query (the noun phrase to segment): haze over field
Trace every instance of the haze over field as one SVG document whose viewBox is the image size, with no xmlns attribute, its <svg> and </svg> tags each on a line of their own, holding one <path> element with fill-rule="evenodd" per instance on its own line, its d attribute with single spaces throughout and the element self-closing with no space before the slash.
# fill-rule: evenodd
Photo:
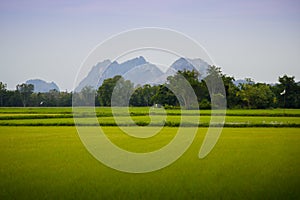
<svg viewBox="0 0 300 200">
<path fill-rule="evenodd" d="M 234 0 L 226 1 L 216 0 L 212 1 L 196 0 L 137 1 L 133 0 L 115 1 L 98 1 L 94 0 L 82 1 L 52 1 L 44 0 L 40 1 L 32 0 L 25 1 L 9 0 L 2 0 L 0 4 L 0 24 L 1 28 L 0 35 L 0 81 L 7 83 L 9 89 L 15 89 L 16 85 L 30 79 L 40 79 L 50 82 L 55 81 L 61 90 L 71 90 L 80 65 L 89 53 L 96 45 L 115 34 L 129 29 L 141 27 L 160 27 L 173 29 L 188 35 L 200 43 L 207 51 L 217 65 L 221 67 L 224 73 L 232 75 L 237 79 L 248 77 L 252 78 L 256 81 L 269 82 L 275 82 L 281 76 L 285 74 L 296 77 L 296 81 L 299 81 L 300 73 L 300 2 L 296 0 L 264 0 L 244 1 Z"/>
</svg>

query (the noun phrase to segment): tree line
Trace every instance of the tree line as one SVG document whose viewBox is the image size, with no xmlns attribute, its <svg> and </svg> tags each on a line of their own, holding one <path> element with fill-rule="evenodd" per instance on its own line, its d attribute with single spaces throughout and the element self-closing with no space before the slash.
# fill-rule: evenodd
<svg viewBox="0 0 300 200">
<path fill-rule="evenodd" d="M 253 109 L 276 108 L 300 108 L 300 84 L 295 82 L 295 77 L 284 75 L 278 79 L 278 84 L 272 85 L 264 83 L 255 83 L 252 79 L 246 78 L 244 82 L 236 85 L 234 77 L 223 74 L 220 68 L 215 66 L 210 66 L 207 71 L 207 76 L 203 79 L 199 80 L 200 74 L 196 71 L 179 71 L 173 76 L 169 76 L 166 83 L 158 85 L 139 85 L 135 86 L 130 80 L 125 80 L 122 76 L 117 76 L 104 80 L 101 86 L 96 90 L 89 86 L 84 87 L 80 92 L 61 92 L 54 90 L 44 93 L 34 93 L 34 86 L 30 84 L 20 84 L 16 86 L 16 90 L 7 90 L 6 84 L 0 82 L 0 106 L 4 107 L 15 106 L 30 106 L 34 107 L 39 106 L 72 106 L 72 98 L 76 96 L 77 105 L 86 106 L 94 105 L 97 106 L 132 106 L 144 106 L 161 105 L 167 108 L 175 108 L 180 106 L 181 101 L 188 102 L 188 93 L 183 100 L 180 96 L 174 94 L 174 90 L 179 91 L 176 93 L 186 93 L 185 89 L 180 87 L 178 83 L 175 89 L 172 85 L 176 85 L 183 77 L 189 84 L 195 93 L 197 100 L 197 105 L 192 106 L 199 106 L 200 109 L 211 109 L 211 99 L 210 95 L 211 89 L 207 83 L 214 82 L 217 77 L 223 81 L 225 93 L 216 93 L 220 99 L 226 98 L 227 104 L 227 108 L 246 108 Z M 111 100 L 113 93 L 119 92 L 114 98 L 113 105 Z"/>
<path fill-rule="evenodd" d="M 34 85 L 30 84 L 19 84 L 16 86 L 16 90 L 7 90 L 7 85 L 1 82 L 0 83 L 0 106 L 3 107 L 39 107 L 37 106 L 46 107 L 54 107 L 59 106 L 63 107 L 68 106 L 72 106 L 72 92 L 60 92 L 56 90 L 50 90 L 49 92 L 45 93 L 34 93 Z"/>
</svg>

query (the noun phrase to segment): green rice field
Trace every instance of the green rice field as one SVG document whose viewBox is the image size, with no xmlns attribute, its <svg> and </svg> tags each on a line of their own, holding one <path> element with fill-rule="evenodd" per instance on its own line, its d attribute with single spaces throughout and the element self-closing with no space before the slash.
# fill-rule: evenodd
<svg viewBox="0 0 300 200">
<path fill-rule="evenodd" d="M 117 112 L 113 115 L 110 108 L 96 108 L 93 116 L 91 110 L 87 110 L 87 115 L 85 115 L 84 108 L 82 113 L 76 118 L 80 118 L 80 125 L 90 125 L 115 126 L 119 125 L 124 126 L 132 126 L 136 125 L 145 126 L 152 122 L 152 126 L 193 126 L 208 127 L 211 119 L 211 114 L 210 110 L 203 110 L 199 111 L 191 110 L 168 110 L 139 107 L 135 107 L 129 109 L 129 113 L 126 117 L 126 110 L 123 108 L 119 108 Z M 0 111 L 0 126 L 73 126 L 75 125 L 71 108 L 2 108 Z M 276 109 L 274 110 L 227 110 L 224 123 L 226 127 L 300 127 L 300 110 L 284 110 Z M 95 125 L 93 118 L 97 117 L 98 123 Z M 196 117 L 200 116 L 198 121 L 192 120 Z M 217 118 L 223 118 L 223 116 L 218 116 L 218 112 L 215 117 Z M 116 116 L 118 121 L 115 120 Z"/>
<path fill-rule="evenodd" d="M 225 126 L 217 143 L 211 152 L 203 159 L 198 158 L 199 149 L 207 132 L 210 119 L 210 110 L 200 110 L 200 123 L 190 123 L 194 118 L 199 116 L 199 111 L 187 110 L 183 111 L 175 110 L 166 110 L 167 116 L 163 116 L 164 111 L 160 109 L 144 108 L 130 108 L 130 118 L 122 109 L 116 114 L 122 126 L 132 126 L 136 125 L 145 126 L 152 120 L 152 126 L 144 127 L 147 131 L 155 130 L 155 126 L 164 126 L 159 134 L 145 139 L 131 137 L 123 133 L 116 123 L 110 108 L 96 108 L 97 119 L 106 135 L 112 142 L 121 148 L 134 152 L 148 152 L 157 150 L 168 144 L 174 137 L 178 129 L 181 115 L 185 117 L 181 123 L 187 126 L 182 129 L 188 131 L 195 126 L 199 126 L 196 136 L 192 144 L 184 154 L 176 161 L 167 167 L 160 170 L 148 173 L 134 174 L 121 172 L 106 166 L 94 158 L 87 150 L 79 138 L 73 119 L 72 108 L 0 108 L 0 199 L 300 199 L 300 110 L 227 110 L 225 120 Z M 88 115 L 77 116 L 88 131 L 95 131 L 98 124 L 91 124 L 92 116 Z"/>
</svg>

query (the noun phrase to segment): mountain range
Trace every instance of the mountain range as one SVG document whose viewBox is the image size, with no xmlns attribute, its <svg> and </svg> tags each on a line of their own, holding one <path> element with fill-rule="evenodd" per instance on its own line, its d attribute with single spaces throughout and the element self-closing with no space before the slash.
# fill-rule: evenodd
<svg viewBox="0 0 300 200">
<path fill-rule="evenodd" d="M 165 73 L 158 67 L 156 65 L 146 61 L 144 57 L 140 56 L 126 61 L 119 64 L 117 61 L 112 62 L 109 60 L 105 60 L 96 64 L 91 70 L 88 74 L 79 84 L 74 91 L 79 91 L 86 86 L 91 86 L 97 88 L 102 84 L 105 79 L 120 75 L 124 77 L 124 79 L 132 81 L 136 85 L 152 84 L 151 85 L 164 83 L 167 79 L 167 77 L 176 74 L 177 71 L 190 70 L 188 71 L 195 70 L 200 73 L 199 79 L 204 78 L 209 64 L 203 60 L 199 58 L 194 59 L 186 58 L 180 58 L 173 63 L 169 67 Z"/>
<path fill-rule="evenodd" d="M 27 79 L 26 84 L 30 84 L 34 85 L 34 92 L 37 93 L 45 93 L 50 91 L 51 90 L 55 90 L 59 91 L 59 87 L 53 82 L 47 82 L 43 80 L 37 79 L 30 79 L 32 80 L 28 80 Z"/>
</svg>

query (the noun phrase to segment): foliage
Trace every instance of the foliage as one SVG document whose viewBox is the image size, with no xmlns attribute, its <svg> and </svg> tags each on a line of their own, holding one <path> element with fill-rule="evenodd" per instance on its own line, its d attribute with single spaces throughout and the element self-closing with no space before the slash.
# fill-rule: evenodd
<svg viewBox="0 0 300 200">
<path fill-rule="evenodd" d="M 178 100 L 172 91 L 165 85 L 159 85 L 158 88 L 157 92 L 153 97 L 153 102 L 156 104 L 160 104 L 166 106 L 170 105 L 175 106 L 179 106 L 179 102 Z"/>
<path fill-rule="evenodd" d="M 3 101 L 4 95 L 6 92 L 7 85 L 4 83 L 0 82 L 0 106 L 3 106 Z"/>
<path fill-rule="evenodd" d="M 24 84 L 19 84 L 16 86 L 17 90 L 19 93 L 21 97 L 22 102 L 24 107 L 26 107 L 27 104 L 29 100 L 31 94 L 33 93 L 34 87 L 32 84 L 28 84 L 22 83 Z"/>
<path fill-rule="evenodd" d="M 195 71 L 189 71 L 183 70 L 185 71 L 179 71 L 173 76 L 169 76 L 167 79 L 167 84 L 166 84 L 169 89 L 176 94 L 178 94 L 176 96 L 181 106 L 182 104 L 184 108 L 189 109 L 197 108 L 198 106 L 196 92 L 199 96 L 200 89 L 200 85 L 198 80 L 199 74 Z"/>
<path fill-rule="evenodd" d="M 237 92 L 237 94 L 241 99 L 247 106 L 249 108 L 259 108 L 259 109 L 272 107 L 273 103 L 274 95 L 269 85 L 261 83 L 256 84 L 252 81 L 248 79 L 247 83 L 243 84 L 240 85 L 240 91 Z"/>
<path fill-rule="evenodd" d="M 300 85 L 295 82 L 295 76 L 289 77 L 287 75 L 283 75 L 285 76 L 279 77 L 279 83 L 274 90 L 276 95 L 276 99 L 278 100 L 278 104 L 280 107 L 291 108 L 300 108 Z M 281 92 L 284 91 L 285 89 L 285 93 L 284 95 L 280 95 Z"/>
<path fill-rule="evenodd" d="M 120 78 L 119 78 L 114 88 L 113 87 L 112 97 L 112 101 L 111 99 L 112 106 L 128 106 L 129 104 L 130 98 L 132 94 L 134 91 L 134 84 L 129 80 L 124 80 L 124 78 L 122 77 Z"/>
<path fill-rule="evenodd" d="M 134 91 L 130 99 L 130 105 L 135 106 L 150 106 L 154 104 L 154 97 L 157 93 L 159 88 L 158 86 L 152 86 L 148 84 L 147 84 L 143 86 L 137 86 Z"/>
<path fill-rule="evenodd" d="M 124 80 L 124 78 L 118 75 L 112 78 L 105 79 L 103 83 L 99 88 L 97 92 L 99 103 L 100 101 L 100 106 L 111 106 L 111 100 L 113 92 L 115 92 L 115 96 L 116 98 L 114 103 L 124 106 L 123 103 L 126 102 L 126 98 L 129 102 L 130 95 L 133 91 L 133 84 L 128 80 Z"/>
<path fill-rule="evenodd" d="M 93 87 L 89 86 L 84 86 L 80 92 L 75 92 L 73 95 L 73 105 L 76 106 L 93 106 L 95 103 L 96 94 L 96 90 Z"/>
</svg>

